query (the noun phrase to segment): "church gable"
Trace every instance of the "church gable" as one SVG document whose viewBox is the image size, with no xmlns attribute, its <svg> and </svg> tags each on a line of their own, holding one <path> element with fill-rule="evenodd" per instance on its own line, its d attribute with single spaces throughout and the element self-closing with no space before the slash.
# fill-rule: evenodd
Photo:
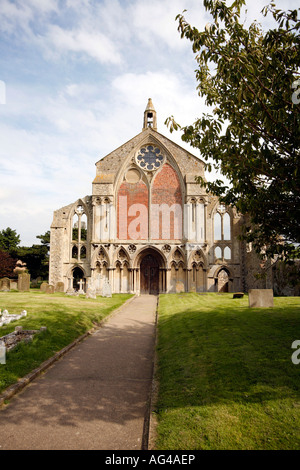
<svg viewBox="0 0 300 470">
<path fill-rule="evenodd" d="M 204 164 L 201 160 L 167 138 L 151 127 L 144 127 L 142 132 L 100 160 L 96 164 L 96 176 L 93 182 L 93 194 L 97 195 L 104 192 L 107 194 L 112 193 L 113 189 L 112 184 L 115 188 L 123 178 L 124 174 L 129 167 L 133 165 L 138 167 L 145 172 L 156 172 L 168 159 L 172 166 L 177 168 L 182 177 L 187 179 L 190 184 L 195 184 L 195 176 L 199 175 L 204 177 Z M 150 107 L 152 116 L 155 113 L 154 108 Z"/>
</svg>

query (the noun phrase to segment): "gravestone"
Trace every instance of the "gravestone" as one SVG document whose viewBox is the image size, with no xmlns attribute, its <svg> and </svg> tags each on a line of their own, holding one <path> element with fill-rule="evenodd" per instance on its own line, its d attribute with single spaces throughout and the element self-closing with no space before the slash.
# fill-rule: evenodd
<svg viewBox="0 0 300 470">
<path fill-rule="evenodd" d="M 55 286 L 55 292 L 64 292 L 64 283 L 62 282 L 57 282 Z"/>
<path fill-rule="evenodd" d="M 86 294 L 86 298 L 96 299 L 96 290 L 92 288 L 88 288 Z"/>
<path fill-rule="evenodd" d="M 23 272 L 25 273 L 19 273 L 18 276 L 18 290 L 21 291 L 29 291 L 30 289 L 30 275 L 31 274 Z"/>
<path fill-rule="evenodd" d="M 83 279 L 79 279 L 81 280 L 78 282 L 79 287 L 78 294 L 85 294 L 83 287 L 83 283 L 84 283 Z"/>
<path fill-rule="evenodd" d="M 42 284 L 40 286 L 40 290 L 44 292 L 46 292 L 46 289 L 49 284 L 46 282 L 42 282 Z"/>
<path fill-rule="evenodd" d="M 31 287 L 33 288 L 37 288 L 38 286 L 37 280 L 35 279 L 31 281 Z"/>
<path fill-rule="evenodd" d="M 273 307 L 273 290 L 271 289 L 250 289 L 248 293 L 249 295 L 249 307 L 252 308 L 266 308 Z"/>
<path fill-rule="evenodd" d="M 10 289 L 13 290 L 17 290 L 18 288 L 18 281 L 13 279 L 11 279 L 10 282 Z"/>
<path fill-rule="evenodd" d="M 86 298 L 96 299 L 96 289 L 95 284 L 93 279 L 90 279 L 88 283 L 88 287 L 86 293 Z"/>
<path fill-rule="evenodd" d="M 10 291 L 10 279 L 6 277 L 5 277 L 0 280 L 0 291 Z"/>
<path fill-rule="evenodd" d="M 104 278 L 104 276 L 100 274 L 97 274 L 95 280 L 95 284 L 96 294 L 100 294 L 102 293 L 102 289 L 101 284 L 102 286 L 102 281 Z"/>
<path fill-rule="evenodd" d="M 233 299 L 238 298 L 243 298 L 244 294 L 245 293 L 239 292 L 233 294 Z"/>
<path fill-rule="evenodd" d="M 45 293 L 46 292 L 48 294 L 54 294 L 55 290 L 54 286 L 52 285 L 47 285 Z"/>
<path fill-rule="evenodd" d="M 111 286 L 108 280 L 109 279 L 105 279 L 103 285 L 102 293 L 102 297 L 112 297 L 112 291 Z"/>
</svg>

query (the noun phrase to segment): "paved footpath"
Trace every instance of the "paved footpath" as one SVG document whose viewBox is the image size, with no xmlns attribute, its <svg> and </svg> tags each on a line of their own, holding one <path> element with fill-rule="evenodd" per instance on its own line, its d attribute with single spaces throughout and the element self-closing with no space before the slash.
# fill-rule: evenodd
<svg viewBox="0 0 300 470">
<path fill-rule="evenodd" d="M 140 450 L 142 446 L 144 419 L 147 414 L 147 406 L 151 388 L 155 337 L 155 320 L 157 297 L 148 295 L 135 298 L 110 317 L 100 329 L 76 346 L 21 392 L 11 399 L 9 404 L 0 409 L 0 450 L 95 450 Z"/>
</svg>

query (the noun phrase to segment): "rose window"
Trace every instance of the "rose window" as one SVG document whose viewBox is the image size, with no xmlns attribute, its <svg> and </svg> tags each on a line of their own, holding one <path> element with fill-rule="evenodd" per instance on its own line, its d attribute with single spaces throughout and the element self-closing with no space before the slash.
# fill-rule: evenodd
<svg viewBox="0 0 300 470">
<path fill-rule="evenodd" d="M 162 165 L 164 158 L 159 148 L 151 146 L 144 147 L 140 149 L 136 158 L 137 163 L 141 168 L 145 170 L 152 171 L 157 169 Z"/>
</svg>

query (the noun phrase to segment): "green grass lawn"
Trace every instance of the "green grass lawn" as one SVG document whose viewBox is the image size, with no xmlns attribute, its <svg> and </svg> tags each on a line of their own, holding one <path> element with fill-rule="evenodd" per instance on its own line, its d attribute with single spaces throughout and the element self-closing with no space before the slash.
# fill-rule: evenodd
<svg viewBox="0 0 300 470">
<path fill-rule="evenodd" d="M 38 329 L 42 326 L 47 326 L 47 331 L 35 335 L 33 341 L 27 344 L 20 344 L 14 349 L 6 354 L 6 364 L 0 364 L 0 393 L 9 386 L 36 368 L 44 361 L 98 324 L 110 313 L 132 296 L 128 294 L 115 294 L 110 298 L 97 297 L 97 299 L 86 299 L 84 295 L 76 297 L 63 294 L 48 294 L 34 289 L 29 292 L 0 292 L 0 310 L 7 309 L 10 314 L 19 314 L 25 309 L 28 316 L 4 326 L 0 327 L 0 337 L 14 331 L 16 325 L 21 325 L 25 329 Z"/>
<path fill-rule="evenodd" d="M 158 324 L 157 365 L 157 377 L 159 381 L 159 389 L 155 412 L 158 423 L 157 430 L 156 449 L 176 450 L 219 449 L 300 449 L 300 365 L 293 364 L 291 357 L 294 351 L 291 347 L 294 340 L 300 340 L 300 297 L 274 298 L 274 309 L 248 309 L 248 298 L 233 299 L 231 294 L 211 294 L 203 295 L 191 294 L 160 295 Z"/>
</svg>

